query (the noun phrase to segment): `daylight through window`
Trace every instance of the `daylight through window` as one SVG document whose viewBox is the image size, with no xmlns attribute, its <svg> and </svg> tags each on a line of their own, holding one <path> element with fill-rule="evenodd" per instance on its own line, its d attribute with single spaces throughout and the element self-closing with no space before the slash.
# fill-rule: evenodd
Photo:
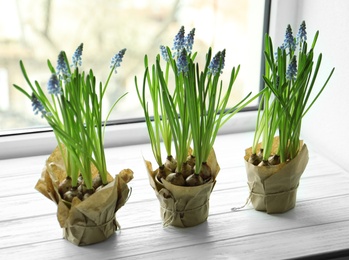
<svg viewBox="0 0 349 260">
<path fill-rule="evenodd" d="M 231 69 L 241 64 L 241 69 L 233 89 L 231 104 L 235 103 L 251 91 L 256 94 L 260 87 L 263 28 L 264 16 L 264 1 L 258 0 L 182 0 L 99 0 L 79 0 L 75 1 L 65 0 L 56 1 L 48 0 L 29 0 L 7 1 L 0 0 L 0 132 L 28 128 L 35 128 L 46 125 L 46 121 L 32 112 L 30 101 L 11 85 L 16 84 L 28 90 L 19 66 L 19 60 L 23 60 L 31 81 L 38 81 L 41 86 L 46 86 L 50 73 L 46 63 L 48 58 L 55 67 L 60 50 L 64 50 L 70 59 L 79 44 L 84 43 L 82 68 L 86 71 L 92 68 L 99 81 L 105 82 L 109 71 L 110 60 L 121 48 L 128 48 L 117 74 L 113 76 L 108 89 L 108 99 L 106 103 L 110 104 L 124 93 L 129 92 L 114 110 L 110 120 L 131 120 L 144 117 L 137 96 L 134 81 L 135 76 L 142 80 L 144 72 L 143 59 L 146 53 L 152 60 L 160 53 L 159 45 L 172 46 L 173 40 L 182 24 L 188 33 L 192 28 L 196 29 L 193 51 L 198 51 L 197 60 L 204 65 L 205 55 L 210 46 L 214 53 L 226 49 L 226 61 L 223 76 L 223 84 L 228 84 Z"/>
</svg>

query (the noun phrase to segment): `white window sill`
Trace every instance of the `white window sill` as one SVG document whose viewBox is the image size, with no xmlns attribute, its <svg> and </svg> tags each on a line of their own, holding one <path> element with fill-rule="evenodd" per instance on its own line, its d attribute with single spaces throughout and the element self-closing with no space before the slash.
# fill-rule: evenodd
<svg viewBox="0 0 349 260">
<path fill-rule="evenodd" d="M 125 168 L 131 168 L 136 176 L 129 184 L 132 188 L 132 194 L 125 206 L 118 211 L 116 217 L 122 228 L 120 232 L 104 242 L 86 247 L 77 247 L 62 239 L 62 231 L 56 218 L 56 205 L 32 188 L 41 174 L 47 155 L 27 157 L 14 159 L 0 160 L 2 187 L 0 195 L 0 254 L 2 259 L 72 259 L 78 256 L 82 259 L 251 259 L 281 259 L 331 253 L 331 256 L 349 253 L 349 213 L 348 200 L 349 174 L 317 152 L 313 151 L 309 145 L 309 163 L 302 177 L 298 190 L 296 207 L 287 213 L 272 215 L 256 211 L 249 205 L 238 211 L 232 212 L 231 208 L 243 205 L 249 194 L 243 160 L 244 151 L 252 142 L 253 132 L 218 135 L 215 146 L 215 150 L 221 170 L 217 178 L 217 182 L 210 198 L 210 212 L 207 222 L 192 228 L 163 228 L 160 217 L 159 204 L 154 192 L 149 184 L 144 165 L 143 157 L 154 162 L 149 144 L 125 145 L 106 149 L 108 169 L 112 175 Z M 311 259 L 324 259 L 323 255 Z"/>
</svg>

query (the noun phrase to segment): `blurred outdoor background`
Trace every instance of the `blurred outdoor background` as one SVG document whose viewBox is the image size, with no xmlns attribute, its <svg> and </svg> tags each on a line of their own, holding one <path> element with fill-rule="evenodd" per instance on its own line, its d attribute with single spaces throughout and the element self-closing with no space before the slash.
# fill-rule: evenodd
<svg viewBox="0 0 349 260">
<path fill-rule="evenodd" d="M 159 52 L 159 45 L 166 45 L 172 47 L 173 39 L 181 26 L 185 26 L 186 34 L 194 27 L 196 31 L 193 50 L 198 52 L 197 60 L 204 66 L 205 55 L 209 47 L 213 47 L 213 53 L 226 49 L 226 62 L 222 78 L 225 85 L 229 82 L 230 70 L 235 66 L 241 65 L 240 73 L 233 89 L 231 104 L 235 103 L 251 91 L 256 95 L 260 86 L 260 73 L 263 31 L 264 1 L 260 0 L 117 0 L 0 0 L 0 131 L 37 127 L 46 125 L 45 119 L 33 114 L 30 100 L 14 88 L 13 83 L 28 89 L 18 63 L 22 59 L 31 81 L 37 80 L 45 90 L 50 73 L 47 67 L 47 58 L 55 67 L 59 51 L 64 50 L 70 59 L 79 44 L 84 43 L 83 59 L 83 70 L 93 69 L 98 81 L 106 82 L 111 58 L 122 48 L 128 48 L 116 75 L 114 74 L 108 88 L 108 100 L 104 102 L 110 105 L 125 92 L 129 94 L 115 107 L 111 120 L 142 118 L 143 114 L 135 90 L 134 76 L 137 76 L 139 84 L 142 84 L 144 70 L 143 61 L 146 53 L 152 63 Z"/>
</svg>

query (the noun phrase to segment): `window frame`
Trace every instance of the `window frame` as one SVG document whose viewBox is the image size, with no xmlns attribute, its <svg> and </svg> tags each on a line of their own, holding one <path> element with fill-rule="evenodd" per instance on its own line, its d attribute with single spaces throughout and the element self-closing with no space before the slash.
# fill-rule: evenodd
<svg viewBox="0 0 349 260">
<path fill-rule="evenodd" d="M 0 132 L 0 160 L 15 158 L 50 154 L 57 144 L 52 128 L 46 127 L 29 128 L 10 130 Z M 139 144 L 150 142 L 144 118 L 134 118 L 128 119 L 108 121 L 105 136 L 105 148 Z M 244 109 L 228 121 L 220 130 L 218 134 L 227 134 L 251 131 L 255 130 L 255 124 L 257 116 L 258 103 L 257 105 L 248 107 Z M 272 0 L 265 0 L 263 27 L 263 36 L 261 40 L 262 51 L 264 47 L 264 42 L 263 38 L 265 33 L 269 33 L 271 14 L 271 4 Z M 261 53 L 261 72 L 264 73 L 265 65 L 263 51 Z M 261 76 L 260 83 L 260 91 L 263 87 L 264 83 Z"/>
</svg>

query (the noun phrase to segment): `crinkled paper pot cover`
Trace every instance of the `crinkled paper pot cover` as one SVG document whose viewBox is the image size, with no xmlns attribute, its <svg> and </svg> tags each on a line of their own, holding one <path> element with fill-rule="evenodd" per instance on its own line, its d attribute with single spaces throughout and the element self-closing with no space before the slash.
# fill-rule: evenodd
<svg viewBox="0 0 349 260">
<path fill-rule="evenodd" d="M 71 204 L 63 201 L 60 196 L 58 190 L 59 184 L 66 176 L 60 151 L 57 147 L 47 160 L 41 176 L 35 187 L 38 191 L 57 204 L 57 218 L 59 223 L 63 230 L 63 234 L 64 238 L 76 245 L 82 246 L 101 242 L 112 236 L 119 227 L 115 215 L 116 211 L 124 205 L 129 195 L 129 189 L 127 184 L 133 177 L 133 172 L 129 169 L 125 169 L 116 175 L 114 180 L 108 173 L 108 178 L 109 184 L 83 201 L 81 201 L 77 198 L 74 198 Z M 94 178 L 98 173 L 97 169 L 93 167 L 92 174 Z"/>
<path fill-rule="evenodd" d="M 216 178 L 220 169 L 219 165 L 218 165 L 214 151 L 212 150 L 206 163 L 211 167 L 212 172 L 212 176 L 211 180 L 204 184 L 199 186 L 191 187 L 173 185 L 162 178 L 162 183 L 158 181 L 156 176 L 158 172 L 158 169 L 153 171 L 151 162 L 144 160 L 146 165 L 150 184 L 154 190 L 160 203 L 160 212 L 164 227 L 171 225 L 177 227 L 189 227 L 197 225 L 207 220 L 209 212 L 209 199 L 216 182 Z"/>
<path fill-rule="evenodd" d="M 247 162 L 252 153 L 252 149 L 251 147 L 245 150 L 245 164 L 248 180 L 248 184 L 250 191 L 250 199 L 254 208 L 259 211 L 265 211 L 270 214 L 275 213 L 283 213 L 295 207 L 296 201 L 297 190 L 301 176 L 305 169 L 309 159 L 307 146 L 300 140 L 300 145 L 301 149 L 297 156 L 292 160 L 288 162 L 273 166 L 259 167 Z M 278 143 L 278 138 L 276 137 L 273 144 L 273 153 L 276 151 Z"/>
</svg>

